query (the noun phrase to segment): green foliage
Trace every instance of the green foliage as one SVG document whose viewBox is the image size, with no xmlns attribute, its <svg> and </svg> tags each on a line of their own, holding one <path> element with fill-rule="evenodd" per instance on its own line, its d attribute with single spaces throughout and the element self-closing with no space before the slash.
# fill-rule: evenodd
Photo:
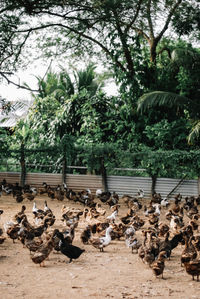
<svg viewBox="0 0 200 299">
<path fill-rule="evenodd" d="M 179 36 L 187 35 L 191 35 L 192 34 L 194 38 L 199 38 L 200 18 L 200 12 L 199 8 L 198 1 L 183 1 L 182 7 L 181 11 L 177 11 L 174 16 L 173 19 L 172 24 Z"/>
<path fill-rule="evenodd" d="M 182 119 L 179 119 L 175 121 L 169 123 L 166 119 L 164 119 L 159 122 L 155 124 L 150 126 L 146 126 L 145 130 L 144 132 L 147 137 L 149 140 L 149 146 L 157 150 L 161 149 L 165 150 L 178 149 L 185 149 L 187 146 L 186 141 L 186 137 L 188 133 L 186 120 Z"/>
<path fill-rule="evenodd" d="M 149 108 L 159 106 L 167 106 L 172 108 L 176 106 L 182 106 L 183 104 L 188 102 L 188 99 L 182 96 L 180 96 L 174 93 L 161 91 L 153 91 L 155 92 L 151 92 L 147 93 L 140 97 L 140 98 L 138 102 L 138 112 L 144 113 L 142 112 L 147 111 L 148 111 Z"/>
</svg>

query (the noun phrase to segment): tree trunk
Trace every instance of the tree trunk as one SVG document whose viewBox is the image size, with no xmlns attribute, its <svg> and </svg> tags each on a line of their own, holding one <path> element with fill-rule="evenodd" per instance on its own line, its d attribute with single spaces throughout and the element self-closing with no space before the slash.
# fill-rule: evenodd
<svg viewBox="0 0 200 299">
<path fill-rule="evenodd" d="M 66 179 L 67 165 L 66 157 L 65 153 L 63 153 L 62 166 L 62 184 L 66 183 Z"/>
<path fill-rule="evenodd" d="M 103 188 L 106 193 L 108 191 L 107 178 L 107 174 L 106 169 L 104 163 L 104 159 L 102 156 L 101 161 L 101 168 L 102 182 Z"/>
<path fill-rule="evenodd" d="M 155 189 L 157 177 L 156 175 L 152 175 L 151 177 L 152 179 L 151 192 L 151 196 L 154 197 L 152 196 L 156 193 Z"/>
<path fill-rule="evenodd" d="M 24 145 L 22 142 L 21 147 L 21 155 L 20 160 L 21 170 L 20 185 L 20 186 L 24 187 L 25 183 L 26 175 L 26 171 L 25 156 Z"/>
<path fill-rule="evenodd" d="M 150 46 L 150 61 L 154 64 L 152 65 L 156 65 L 156 61 L 157 55 L 156 51 L 158 43 L 158 40 L 156 38 L 152 38 L 149 42 Z"/>
</svg>

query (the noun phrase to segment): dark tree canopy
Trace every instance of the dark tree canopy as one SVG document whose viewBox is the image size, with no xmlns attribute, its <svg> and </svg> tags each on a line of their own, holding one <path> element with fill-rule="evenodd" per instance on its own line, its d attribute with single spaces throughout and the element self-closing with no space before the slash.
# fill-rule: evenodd
<svg viewBox="0 0 200 299">
<path fill-rule="evenodd" d="M 2 75 L 7 72 L 15 70 L 20 59 L 22 52 L 24 55 L 24 49 L 30 50 L 25 46 L 35 33 L 41 33 L 38 43 L 43 50 L 46 48 L 46 54 L 53 55 L 67 54 L 73 52 L 80 55 L 85 53 L 94 55 L 102 53 L 106 55 L 108 61 L 114 68 L 124 72 L 128 77 L 133 79 L 135 75 L 135 48 L 138 42 L 148 45 L 149 49 L 149 61 L 156 65 L 158 50 L 158 45 L 164 36 L 169 33 L 169 27 L 173 25 L 179 35 L 184 34 L 191 34 L 192 29 L 197 29 L 199 12 L 198 5 L 198 1 L 168 0 L 105 0 L 101 1 L 97 0 L 87 0 L 83 1 L 75 0 L 64 0 L 60 1 L 52 0 L 20 0 L 18 1 L 12 0 L 1 1 L 1 8 L 0 12 L 1 22 L 0 32 L 1 30 L 0 70 Z M 190 8 L 195 17 L 192 23 L 192 28 L 185 29 L 180 33 L 180 20 L 186 21 L 188 15 L 184 15 Z"/>
</svg>

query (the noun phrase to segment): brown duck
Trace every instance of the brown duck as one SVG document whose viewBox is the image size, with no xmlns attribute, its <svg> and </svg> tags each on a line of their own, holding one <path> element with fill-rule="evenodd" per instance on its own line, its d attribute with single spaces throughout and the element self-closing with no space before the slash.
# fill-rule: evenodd
<svg viewBox="0 0 200 299">
<path fill-rule="evenodd" d="M 44 267 L 45 266 L 44 261 L 46 260 L 53 249 L 54 245 L 54 238 L 56 231 L 55 229 L 50 240 L 40 246 L 37 251 L 33 254 L 31 254 L 31 258 L 32 260 L 35 264 L 39 264 Z"/>
</svg>

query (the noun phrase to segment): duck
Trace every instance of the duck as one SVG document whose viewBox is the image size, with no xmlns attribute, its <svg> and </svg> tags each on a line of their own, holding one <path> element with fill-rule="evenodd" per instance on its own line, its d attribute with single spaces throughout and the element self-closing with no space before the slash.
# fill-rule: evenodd
<svg viewBox="0 0 200 299">
<path fill-rule="evenodd" d="M 131 225 L 127 227 L 124 233 L 125 237 L 126 238 L 133 237 L 135 234 L 136 230 L 133 225 Z"/>
<path fill-rule="evenodd" d="M 129 224 L 133 226 L 135 226 L 133 227 L 137 230 L 141 228 L 143 225 L 144 227 L 145 222 L 142 218 L 137 215 L 136 215 L 132 217 L 130 222 Z"/>
<path fill-rule="evenodd" d="M 181 266 L 185 263 L 189 262 L 190 261 L 196 259 L 197 255 L 197 251 L 195 247 L 192 243 L 193 240 L 195 239 L 194 236 L 191 236 L 188 241 L 188 237 L 186 236 L 184 236 L 185 243 L 185 247 L 183 251 L 182 250 L 181 259 Z"/>
<path fill-rule="evenodd" d="M 12 223 L 9 227 L 9 224 L 8 226 L 5 230 L 7 234 L 13 241 L 14 244 L 15 242 L 15 240 L 18 239 L 19 235 L 18 233 L 20 229 L 20 225 L 18 223 L 16 224 Z M 5 226 L 4 227 L 5 229 Z"/>
<path fill-rule="evenodd" d="M 80 238 L 82 242 L 84 245 L 89 244 L 89 239 L 90 239 L 92 234 L 91 230 L 91 228 L 92 230 L 91 225 L 87 225 L 86 227 L 82 232 L 80 236 Z"/>
<path fill-rule="evenodd" d="M 139 188 L 138 188 L 137 192 L 138 190 L 137 195 L 137 197 L 142 199 L 143 198 L 144 198 L 145 193 L 143 189 Z"/>
<path fill-rule="evenodd" d="M 53 249 L 54 245 L 54 238 L 56 231 L 55 229 L 54 231 L 51 238 L 45 243 L 41 244 L 34 254 L 31 254 L 31 259 L 35 264 L 39 264 L 41 268 L 42 267 L 45 267 L 44 261 L 49 257 L 49 255 Z"/>
<path fill-rule="evenodd" d="M 111 226 L 112 228 L 111 235 L 111 239 L 113 240 L 117 239 L 120 240 L 120 238 L 124 236 L 124 231 L 126 228 L 126 226 L 121 223 L 117 224 L 113 223 Z"/>
<path fill-rule="evenodd" d="M 198 215 L 193 215 L 192 219 L 190 220 L 189 224 L 192 225 L 193 229 L 193 230 L 197 230 L 198 232 L 198 225 L 199 227 L 198 223 L 199 217 Z"/>
<path fill-rule="evenodd" d="M 134 236 L 129 236 L 128 238 L 127 236 L 125 242 L 127 247 L 130 248 L 131 248 L 131 251 L 133 254 L 135 249 L 135 253 L 138 253 L 138 250 L 141 246 L 142 245 L 140 241 Z"/>
<path fill-rule="evenodd" d="M 107 216 L 107 220 L 110 222 L 114 222 L 116 218 L 116 217 L 118 214 L 118 210 L 115 210 L 111 215 Z"/>
<path fill-rule="evenodd" d="M 184 226 L 183 221 L 183 217 L 181 216 L 175 215 L 177 216 L 173 215 L 171 217 L 170 224 L 170 228 L 172 231 L 176 231 L 179 229 L 177 228 L 182 228 Z"/>
<path fill-rule="evenodd" d="M 194 239 L 194 245 L 197 251 L 200 252 L 200 236 L 195 236 Z"/>
<path fill-rule="evenodd" d="M 159 247 L 159 252 L 162 253 L 160 252 L 165 252 L 166 257 L 170 259 L 172 247 L 171 248 L 171 243 L 169 239 L 170 234 L 169 231 L 168 231 L 165 236 L 165 239 L 164 240 L 160 242 Z"/>
<path fill-rule="evenodd" d="M 42 185 L 43 186 L 38 189 L 40 195 L 47 193 L 48 186 L 46 182 L 43 182 Z"/>
<path fill-rule="evenodd" d="M 3 244 L 6 239 L 6 237 L 2 236 L 0 236 L 0 244 Z"/>
<path fill-rule="evenodd" d="M 186 214 L 188 217 L 188 218 L 192 219 L 194 215 L 198 215 L 198 207 L 195 205 L 191 207 Z"/>
<path fill-rule="evenodd" d="M 72 224 L 69 227 L 69 228 L 62 229 L 64 230 L 62 232 L 65 239 L 66 240 L 67 240 L 69 244 L 72 244 L 73 241 L 75 236 L 75 228 L 77 228 L 78 224 L 78 222 L 76 222 Z"/>
<path fill-rule="evenodd" d="M 104 192 L 100 189 L 97 189 L 95 193 L 97 197 L 102 196 L 100 195 Z"/>
<path fill-rule="evenodd" d="M 6 239 L 7 238 L 3 236 L 3 231 L 0 227 L 0 244 L 3 244 Z M 0 210 L 0 213 L 1 213 L 2 210 Z M 0 215 L 1 215 L 2 214 L 0 214 Z"/>
<path fill-rule="evenodd" d="M 45 199 L 44 204 L 44 209 L 43 210 L 45 214 L 47 214 L 52 213 L 53 215 L 53 213 L 51 209 L 48 207 L 47 202 Z"/>
<path fill-rule="evenodd" d="M 138 255 L 140 259 L 144 262 L 144 260 L 143 260 L 145 255 L 145 251 L 147 238 L 147 232 L 145 231 L 142 233 L 144 234 L 144 238 L 142 244 L 138 250 Z"/>
<path fill-rule="evenodd" d="M 55 191 L 52 187 L 48 186 L 47 189 L 47 194 L 50 199 L 51 197 L 51 200 L 54 200 L 55 198 Z"/>
<path fill-rule="evenodd" d="M 145 248 L 144 253 L 143 262 L 148 265 L 150 266 L 153 262 L 155 259 L 155 257 L 151 249 L 152 248 Z"/>
<path fill-rule="evenodd" d="M 106 209 L 102 207 L 103 206 L 99 203 L 97 203 L 96 207 L 96 211 L 101 215 L 99 216 L 104 216 L 106 213 Z"/>
<path fill-rule="evenodd" d="M 104 251 L 104 247 L 108 246 L 110 244 L 111 240 L 111 234 L 112 230 L 113 230 L 111 226 L 110 226 L 106 229 L 106 233 L 104 237 L 96 238 L 90 238 L 89 240 L 89 244 L 90 244 L 94 247 L 101 250 L 99 251 L 102 252 Z"/>
<path fill-rule="evenodd" d="M 169 225 L 166 224 L 161 222 L 161 224 L 160 222 L 158 226 L 159 230 L 159 237 L 163 237 L 169 230 L 169 228 L 170 230 Z"/>
<path fill-rule="evenodd" d="M 149 215 L 154 213 L 155 211 L 155 206 L 154 208 L 151 201 L 148 208 L 145 204 L 144 207 L 144 215 L 147 217 L 149 217 Z"/>
<path fill-rule="evenodd" d="M 105 191 L 103 192 L 99 195 L 98 196 L 98 197 L 102 203 L 106 203 L 111 197 L 112 196 L 110 192 L 109 191 Z"/>
<path fill-rule="evenodd" d="M 150 225 L 154 225 L 158 223 L 159 221 L 159 216 L 154 214 L 150 214 L 148 220 L 150 224 Z"/>
<path fill-rule="evenodd" d="M 0 209 L 0 218 L 1 216 L 4 212 L 4 211 Z"/>
<path fill-rule="evenodd" d="M 23 201 L 24 199 L 24 198 L 23 194 L 16 194 L 16 197 L 15 198 L 17 203 L 19 203 Z"/>
<path fill-rule="evenodd" d="M 55 199 L 57 199 L 59 201 L 63 201 L 64 199 L 65 194 L 60 185 L 58 185 L 55 190 Z"/>
<path fill-rule="evenodd" d="M 24 200 L 25 198 L 28 199 L 29 201 L 33 201 L 34 200 L 36 195 L 34 194 L 33 193 L 31 190 L 27 191 L 29 190 L 25 191 L 23 195 L 24 195 Z"/>
<path fill-rule="evenodd" d="M 200 260 L 190 260 L 192 261 L 184 262 L 184 266 L 187 274 L 192 275 L 192 276 L 193 281 L 195 276 L 197 277 L 197 281 L 199 281 L 200 269 Z"/>
<path fill-rule="evenodd" d="M 128 224 L 129 224 L 131 220 L 131 219 L 135 214 L 135 210 L 131 208 L 130 208 L 127 213 L 126 216 L 121 217 L 120 220 L 123 222 L 121 223 Z"/>
<path fill-rule="evenodd" d="M 155 276 L 157 277 L 161 275 L 162 275 L 162 279 L 164 278 L 163 275 L 164 268 L 165 266 L 165 262 L 164 262 L 166 257 L 166 253 L 167 252 L 163 251 L 159 253 L 157 260 L 156 260 L 151 264 L 151 268 Z"/>
<path fill-rule="evenodd" d="M 159 216 L 160 216 L 161 210 L 160 212 L 161 206 L 161 205 L 157 203 L 155 204 L 153 204 L 153 206 L 155 209 L 154 215 Z"/>
<path fill-rule="evenodd" d="M 44 211 L 42 209 L 38 209 L 36 205 L 36 204 L 35 200 L 33 203 L 32 212 L 34 215 L 40 214 L 44 214 Z"/>
<path fill-rule="evenodd" d="M 85 251 L 85 249 L 82 249 L 78 247 L 68 243 L 64 238 L 64 235 L 58 230 L 57 229 L 55 235 L 60 239 L 60 243 L 59 245 L 61 253 L 68 257 L 69 259 L 69 263 L 71 263 L 73 259 L 78 259 L 82 253 L 83 254 Z"/>
<path fill-rule="evenodd" d="M 24 235 L 23 239 L 24 239 L 22 243 L 24 243 L 25 247 L 29 249 L 30 251 L 30 255 L 31 253 L 32 252 L 36 252 L 43 243 L 43 240 L 41 239 L 35 239 L 35 238 L 34 234 L 26 230 L 24 231 Z"/>
<path fill-rule="evenodd" d="M 175 200 L 174 204 L 171 208 L 171 209 L 174 214 L 178 214 L 179 213 L 181 208 L 179 203 L 179 199 L 177 198 L 175 198 Z"/>
<path fill-rule="evenodd" d="M 167 208 L 170 204 L 170 203 L 167 197 L 165 198 L 163 198 L 160 203 L 161 207 Z"/>
<path fill-rule="evenodd" d="M 106 203 L 111 207 L 118 204 L 119 200 L 119 196 L 114 190 L 113 193 L 109 199 Z"/>
<path fill-rule="evenodd" d="M 16 213 L 13 219 L 19 223 L 20 223 L 25 214 L 26 206 L 24 205 L 22 205 L 21 210 L 20 212 Z"/>
<path fill-rule="evenodd" d="M 28 222 L 26 217 L 21 221 L 23 222 L 21 222 L 24 228 L 25 228 L 35 236 L 33 237 L 41 237 L 43 233 L 47 230 L 48 226 L 48 220 L 49 220 L 48 218 L 44 219 L 44 223 L 39 226 L 35 227 L 30 225 L 29 222 Z"/>
</svg>

